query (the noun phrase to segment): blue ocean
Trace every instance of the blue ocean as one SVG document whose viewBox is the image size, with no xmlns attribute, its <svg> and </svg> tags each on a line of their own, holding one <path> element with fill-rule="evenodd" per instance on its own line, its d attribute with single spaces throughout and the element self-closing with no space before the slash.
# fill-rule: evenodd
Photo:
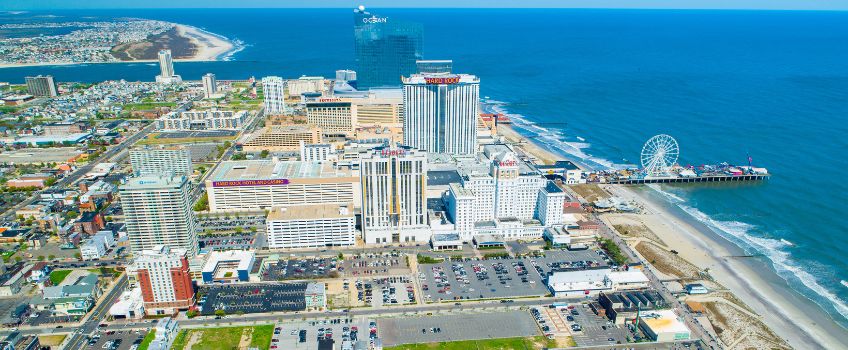
<svg viewBox="0 0 848 350">
<path fill-rule="evenodd" d="M 747 164 L 749 154 L 755 166 L 767 167 L 774 176 L 762 184 L 657 187 L 668 199 L 753 255 L 761 256 L 797 291 L 818 304 L 839 323 L 848 327 L 848 266 L 848 244 L 848 187 L 842 173 L 848 166 L 848 12 L 588 10 L 371 9 L 377 14 L 424 23 L 424 58 L 454 60 L 455 71 L 479 75 L 482 95 L 498 109 L 511 115 L 522 131 L 555 149 L 597 166 L 636 165 L 643 142 L 662 132 L 676 137 L 681 149 L 680 163 L 695 165 L 725 162 Z M 332 76 L 335 69 L 353 68 L 352 10 L 342 9 L 170 10 L 55 12 L 53 20 L 135 17 L 166 20 L 196 26 L 244 43 L 244 47 L 219 62 L 177 63 L 174 69 L 186 79 L 199 79 L 203 73 L 213 72 L 221 79 L 244 79 L 249 77 L 317 75 Z M 0 81 L 23 82 L 25 75 L 52 74 L 58 81 L 153 80 L 158 68 L 153 64 L 132 63 L 0 69 Z M 37 14 L 0 15 L 0 23 L 14 22 Z"/>
</svg>

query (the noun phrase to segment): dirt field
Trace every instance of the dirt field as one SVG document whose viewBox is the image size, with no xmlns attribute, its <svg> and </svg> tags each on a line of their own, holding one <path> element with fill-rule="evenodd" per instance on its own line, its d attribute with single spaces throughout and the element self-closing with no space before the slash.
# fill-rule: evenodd
<svg viewBox="0 0 848 350">
<path fill-rule="evenodd" d="M 584 198 L 587 202 L 594 202 L 603 199 L 609 198 L 610 194 L 595 184 L 579 184 L 577 185 L 571 185 L 570 188 L 580 196 Z"/>
<path fill-rule="evenodd" d="M 652 243 L 646 242 L 640 242 L 635 248 L 651 265 L 664 274 L 681 279 L 699 279 L 699 269 L 684 259 Z"/>
</svg>

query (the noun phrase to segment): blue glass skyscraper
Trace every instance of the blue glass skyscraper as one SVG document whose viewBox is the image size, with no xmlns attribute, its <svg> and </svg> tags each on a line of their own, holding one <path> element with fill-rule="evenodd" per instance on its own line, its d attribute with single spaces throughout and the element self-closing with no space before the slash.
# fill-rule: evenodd
<svg viewBox="0 0 848 350">
<path fill-rule="evenodd" d="M 354 13 L 355 55 L 358 89 L 366 89 L 371 87 L 392 86 L 401 86 L 401 76 L 407 76 L 417 72 L 416 61 L 422 59 L 422 41 L 423 26 L 418 23 L 402 21 L 373 15 L 360 6 Z"/>
</svg>

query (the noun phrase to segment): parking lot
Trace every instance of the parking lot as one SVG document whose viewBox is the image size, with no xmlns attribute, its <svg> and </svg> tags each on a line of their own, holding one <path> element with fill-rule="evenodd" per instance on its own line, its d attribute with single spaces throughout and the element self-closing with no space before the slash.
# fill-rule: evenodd
<svg viewBox="0 0 848 350">
<path fill-rule="evenodd" d="M 330 339 L 335 342 L 336 348 L 340 348 L 343 341 L 348 340 L 355 342 L 364 341 L 367 345 L 372 338 L 378 336 L 378 328 L 377 323 L 370 319 L 361 317 L 353 318 L 337 318 L 329 320 L 302 322 L 282 323 L 276 325 L 270 348 L 274 350 L 292 349 L 317 350 L 319 339 Z"/>
<path fill-rule="evenodd" d="M 553 334 L 557 335 L 570 334 L 578 346 L 598 346 L 618 344 L 626 344 L 630 331 L 626 328 L 615 325 L 606 318 L 597 315 L 585 304 L 578 304 L 563 305 L 555 307 L 536 308 L 542 316 L 535 318 L 545 334 Z M 551 329 L 545 332 L 545 326 Z M 531 313 L 536 314 L 531 308 Z"/>
<path fill-rule="evenodd" d="M 162 139 L 168 139 L 191 138 L 201 138 L 220 137 L 233 136 L 237 135 L 237 131 L 233 130 L 210 130 L 206 131 L 163 131 L 156 137 Z"/>
<path fill-rule="evenodd" d="M 93 337 L 91 336 L 87 337 L 88 342 L 82 344 L 86 345 L 86 349 L 101 349 L 124 350 L 137 349 L 133 346 L 140 344 L 148 332 L 145 330 L 140 330 L 134 331 L 130 330 L 118 331 L 110 331 L 104 332 L 96 330 Z"/>
<path fill-rule="evenodd" d="M 482 339 L 535 336 L 539 334 L 538 328 L 527 312 L 523 311 L 509 311 L 493 313 L 470 313 L 415 317 L 378 319 L 377 323 L 384 346 L 393 346 L 403 344 L 454 341 L 474 339 Z"/>
<path fill-rule="evenodd" d="M 549 292 L 542 282 L 541 276 L 522 259 L 503 259 L 501 260 L 479 260 L 464 262 L 445 262 L 437 264 L 419 265 L 419 277 L 424 301 L 432 301 L 474 299 L 503 298 L 526 296 L 541 296 Z"/>
<path fill-rule="evenodd" d="M 229 315 L 243 313 L 254 313 L 284 311 L 300 311 L 305 310 L 305 295 L 306 283 L 291 283 L 269 284 L 226 285 L 205 287 L 199 291 L 204 294 L 198 302 L 202 315 L 214 315 L 216 310 L 223 310 Z"/>
<path fill-rule="evenodd" d="M 255 238 L 253 234 L 241 234 L 243 235 L 223 236 L 202 236 L 198 239 L 200 248 L 203 249 L 226 250 L 244 250 L 253 249 Z"/>
<path fill-rule="evenodd" d="M 337 264 L 336 258 L 304 258 L 300 259 L 283 260 L 269 265 L 261 277 L 263 281 L 277 281 L 297 279 L 307 279 L 324 278 L 330 276 L 330 272 L 335 271 Z"/>
<path fill-rule="evenodd" d="M 436 302 L 441 301 L 473 299 L 503 298 L 546 295 L 550 292 L 543 282 L 545 276 L 552 271 L 591 266 L 606 266 L 602 256 L 591 250 L 582 251 L 548 251 L 545 257 L 531 258 L 515 258 L 480 260 L 468 258 L 464 261 L 447 261 L 436 264 L 421 264 L 418 268 L 423 300 Z"/>
<path fill-rule="evenodd" d="M 356 279 L 354 286 L 358 301 L 366 305 L 374 306 L 414 304 L 416 301 L 413 282 L 407 276 L 395 276 L 375 279 Z"/>
<path fill-rule="evenodd" d="M 405 274 L 410 273 L 405 256 L 397 252 L 385 252 L 381 253 L 357 254 L 346 257 L 342 264 L 342 271 L 348 276 L 388 275 Z"/>
<path fill-rule="evenodd" d="M 190 150 L 192 162 L 196 162 L 209 161 L 213 160 L 217 153 L 217 148 L 218 144 L 212 143 L 199 143 L 195 144 L 189 144 L 184 146 Z"/>
</svg>

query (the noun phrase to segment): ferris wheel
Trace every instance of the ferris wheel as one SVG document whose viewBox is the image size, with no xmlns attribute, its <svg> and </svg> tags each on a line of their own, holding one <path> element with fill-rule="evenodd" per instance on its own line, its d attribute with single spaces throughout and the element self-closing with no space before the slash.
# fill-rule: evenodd
<svg viewBox="0 0 848 350">
<path fill-rule="evenodd" d="M 677 141 L 671 136 L 664 134 L 660 134 L 649 139 L 645 144 L 641 152 L 641 164 L 645 172 L 646 176 L 658 176 L 667 174 L 669 168 L 673 166 L 677 161 L 679 154 L 679 149 Z"/>
</svg>

